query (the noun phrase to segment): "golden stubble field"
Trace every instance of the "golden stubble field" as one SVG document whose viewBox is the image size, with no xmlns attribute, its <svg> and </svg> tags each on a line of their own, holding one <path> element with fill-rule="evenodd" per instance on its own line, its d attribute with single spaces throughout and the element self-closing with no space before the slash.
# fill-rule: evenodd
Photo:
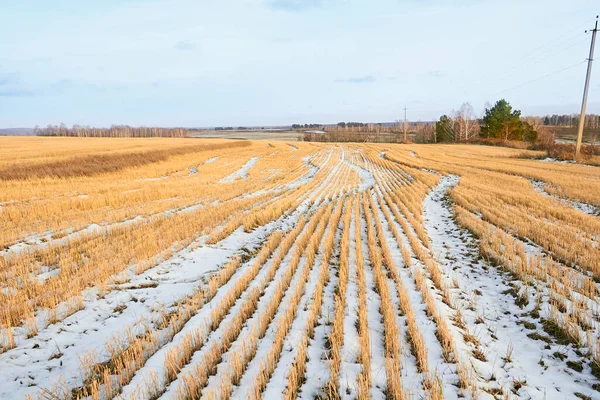
<svg viewBox="0 0 600 400">
<path fill-rule="evenodd" d="M 518 158 L 523 152 L 505 148 L 459 145 L 344 144 L 210 139 L 35 138 L 0 138 L 0 378 L 0 398 L 63 399 L 331 398 L 430 399 L 457 398 L 594 398 L 600 395 L 599 287 L 600 277 L 600 167 Z"/>
</svg>

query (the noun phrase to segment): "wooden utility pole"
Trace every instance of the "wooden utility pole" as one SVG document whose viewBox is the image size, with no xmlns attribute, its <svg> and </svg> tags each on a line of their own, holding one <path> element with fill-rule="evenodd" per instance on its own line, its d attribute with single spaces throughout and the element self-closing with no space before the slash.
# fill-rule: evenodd
<svg viewBox="0 0 600 400">
<path fill-rule="evenodd" d="M 404 107 L 404 123 L 403 127 L 404 137 L 404 142 L 407 143 L 407 119 L 406 115 L 407 109 L 408 108 Z"/>
<path fill-rule="evenodd" d="M 580 118 L 579 122 L 577 139 L 575 157 L 577 159 L 579 155 L 582 142 L 583 129 L 585 124 L 585 116 L 589 86 L 591 75 L 592 63 L 593 59 L 595 42 L 596 34 L 598 30 L 598 15 L 596 18 L 595 28 L 592 31 L 592 36 L 589 56 L 588 61 L 588 65 L 584 90 Z"/>
</svg>

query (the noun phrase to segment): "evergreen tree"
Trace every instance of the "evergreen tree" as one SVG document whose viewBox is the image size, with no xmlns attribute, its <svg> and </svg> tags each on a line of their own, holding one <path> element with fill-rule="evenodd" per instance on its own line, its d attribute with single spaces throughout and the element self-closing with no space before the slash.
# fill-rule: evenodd
<svg viewBox="0 0 600 400">
<path fill-rule="evenodd" d="M 522 121 L 522 136 L 520 140 L 527 141 L 533 143 L 537 140 L 537 132 L 531 124 L 525 121 Z"/>
<path fill-rule="evenodd" d="M 501 99 L 495 103 L 495 105 L 489 109 L 486 109 L 480 132 L 480 137 L 491 138 L 495 138 L 507 140 L 516 140 L 534 142 L 537 138 L 537 133 L 533 126 L 529 123 L 521 120 L 521 110 L 513 110 L 511 105 L 505 100 Z"/>
<path fill-rule="evenodd" d="M 435 128 L 436 142 L 454 142 L 454 122 L 451 118 L 446 115 L 442 115 L 439 120 L 436 124 Z"/>
<path fill-rule="evenodd" d="M 520 119 L 521 111 L 519 110 L 513 110 L 511 105 L 506 100 L 502 99 L 497 101 L 493 107 L 485 110 L 485 114 L 483 118 L 483 123 L 481 127 L 480 136 L 488 138 L 499 138 L 507 140 L 519 140 L 523 134 L 523 125 Z"/>
</svg>

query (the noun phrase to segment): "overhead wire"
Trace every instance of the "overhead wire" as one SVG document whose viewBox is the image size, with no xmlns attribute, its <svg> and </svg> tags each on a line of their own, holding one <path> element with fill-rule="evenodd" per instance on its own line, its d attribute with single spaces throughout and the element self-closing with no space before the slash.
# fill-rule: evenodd
<svg viewBox="0 0 600 400">
<path fill-rule="evenodd" d="M 484 82 L 484 87 L 494 82 L 503 81 L 512 76 L 517 72 L 521 71 L 526 67 L 531 67 L 540 63 L 548 59 L 552 55 L 559 54 L 586 40 L 587 38 L 583 32 L 580 32 L 564 40 L 556 43 L 552 46 L 547 48 L 546 50 L 535 55 L 534 57 L 532 52 L 526 57 L 520 59 L 518 64 L 512 69 L 499 77 L 494 77 Z M 481 79 L 478 83 L 482 83 Z"/>
<path fill-rule="evenodd" d="M 522 71 L 524 67 L 529 67 L 536 65 L 545 60 L 551 55 L 561 53 L 586 39 L 584 32 L 578 32 L 573 35 L 572 33 L 581 28 L 595 19 L 590 19 L 568 30 L 529 52 L 524 57 L 520 57 L 517 65 L 507 73 L 497 77 L 491 77 L 488 79 L 483 78 L 475 82 L 475 86 L 481 86 L 485 87 L 494 82 L 503 81 L 517 72 Z M 575 67 L 582 63 L 578 63 L 531 80 L 510 88 L 495 93 L 492 96 L 519 88 L 546 78 Z M 462 89 L 466 88 L 466 84 L 464 84 Z"/>
<path fill-rule="evenodd" d="M 577 63 L 560 69 L 545 75 L 539 77 L 528 81 L 518 85 L 492 94 L 492 96 L 495 96 L 527 85 L 541 80 L 565 71 L 576 67 L 587 62 L 587 60 L 583 60 L 583 61 Z"/>
</svg>

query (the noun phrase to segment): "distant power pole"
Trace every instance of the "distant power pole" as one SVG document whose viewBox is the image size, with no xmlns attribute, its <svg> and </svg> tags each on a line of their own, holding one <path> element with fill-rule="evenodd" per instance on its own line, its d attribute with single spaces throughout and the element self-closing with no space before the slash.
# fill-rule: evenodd
<svg viewBox="0 0 600 400">
<path fill-rule="evenodd" d="M 408 108 L 404 107 L 404 123 L 403 127 L 404 137 L 404 142 L 407 143 L 407 119 L 406 115 L 407 109 Z"/>
<path fill-rule="evenodd" d="M 596 18 L 595 28 L 592 31 L 592 35 L 590 51 L 588 61 L 588 65 L 584 90 L 582 104 L 581 112 L 578 129 L 578 133 L 576 147 L 575 157 L 576 159 L 579 155 L 582 142 L 583 129 L 585 124 L 585 116 L 587 100 L 589 86 L 591 75 L 592 63 L 594 54 L 594 50 L 596 34 L 598 30 L 598 15 Z"/>
</svg>

